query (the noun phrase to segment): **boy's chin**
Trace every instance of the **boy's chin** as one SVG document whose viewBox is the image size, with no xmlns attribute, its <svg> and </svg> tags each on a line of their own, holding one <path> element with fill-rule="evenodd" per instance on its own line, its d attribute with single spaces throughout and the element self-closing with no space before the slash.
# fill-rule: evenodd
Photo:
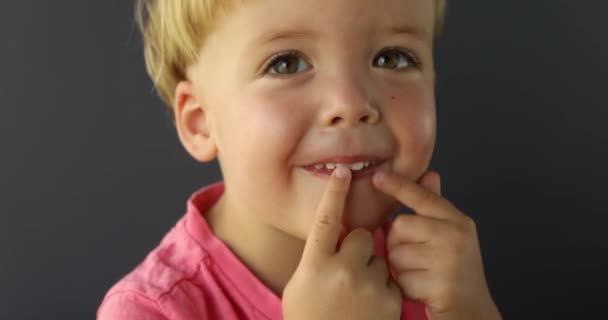
<svg viewBox="0 0 608 320">
<path fill-rule="evenodd" d="M 380 199 L 373 199 L 377 201 L 363 202 L 359 202 L 355 201 L 347 203 L 343 218 L 343 223 L 348 230 L 363 228 L 371 232 L 382 226 L 391 216 L 394 211 L 399 207 L 399 203 L 393 199 L 388 197 L 380 197 Z"/>
</svg>

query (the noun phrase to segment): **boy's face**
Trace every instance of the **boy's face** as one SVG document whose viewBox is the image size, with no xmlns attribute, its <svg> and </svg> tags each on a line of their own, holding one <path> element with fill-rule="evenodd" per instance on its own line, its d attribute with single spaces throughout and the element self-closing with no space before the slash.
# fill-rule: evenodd
<svg viewBox="0 0 608 320">
<path fill-rule="evenodd" d="M 435 144 L 435 126 L 434 74 L 432 55 L 432 36 L 434 21 L 434 0 L 255 0 L 239 5 L 225 17 L 206 40 L 198 63 L 188 70 L 195 88 L 193 94 L 204 112 L 204 118 L 195 118 L 209 130 L 209 143 L 215 146 L 230 199 L 239 211 L 251 213 L 256 218 L 300 238 L 305 238 L 328 177 L 307 166 L 322 162 L 353 163 L 353 159 L 326 160 L 337 157 L 364 156 L 357 161 L 381 160 L 380 169 L 393 170 L 414 180 L 427 170 Z M 371 174 L 353 179 L 345 214 L 345 223 L 350 227 L 376 228 L 397 206 L 398 202 L 376 190 L 371 183 Z M 274 54 L 286 54 L 277 58 Z"/>
</svg>

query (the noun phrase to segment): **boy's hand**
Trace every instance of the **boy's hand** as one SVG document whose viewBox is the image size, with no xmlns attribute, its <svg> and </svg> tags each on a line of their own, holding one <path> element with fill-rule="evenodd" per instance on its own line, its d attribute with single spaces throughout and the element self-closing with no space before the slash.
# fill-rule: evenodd
<svg viewBox="0 0 608 320">
<path fill-rule="evenodd" d="M 435 172 L 427 172 L 419 181 L 420 185 L 415 182 L 392 173 L 376 174 L 373 180 L 374 185 L 380 190 L 394 197 L 417 213 L 413 215 L 399 215 L 392 224 L 387 237 L 387 251 L 390 265 L 404 294 L 411 299 L 425 302 L 428 320 L 456 320 L 460 319 L 479 320 L 501 319 L 500 313 L 492 299 L 485 279 L 475 223 L 472 219 L 461 212 L 447 200 L 441 196 L 439 174 Z"/>
<path fill-rule="evenodd" d="M 300 264 L 284 289 L 282 302 L 284 318 L 288 320 L 300 319 L 331 320 L 347 319 L 352 320 L 375 319 L 399 319 L 403 297 L 397 284 L 389 279 L 388 266 L 383 258 L 373 257 L 373 242 L 372 235 L 364 229 L 356 229 L 349 233 L 342 242 L 340 248 L 336 249 L 341 229 L 341 220 L 343 213 L 345 200 L 349 189 L 351 177 L 350 170 L 340 167 L 333 171 L 319 205 L 307 239 Z M 341 179 L 336 177 L 336 173 L 342 173 L 346 176 Z"/>
</svg>

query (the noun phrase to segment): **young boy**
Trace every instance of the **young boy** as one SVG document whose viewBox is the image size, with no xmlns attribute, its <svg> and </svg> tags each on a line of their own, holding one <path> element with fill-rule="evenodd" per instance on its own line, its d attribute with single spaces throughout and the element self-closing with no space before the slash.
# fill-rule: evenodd
<svg viewBox="0 0 608 320">
<path fill-rule="evenodd" d="M 244 1 L 214 0 L 143 0 L 137 6 L 138 20 L 143 33 L 147 68 L 162 98 L 170 108 L 181 143 L 197 161 L 206 162 L 218 158 L 224 180 L 196 191 L 189 199 L 186 214 L 137 268 L 111 288 L 98 310 L 97 319 L 433 319 L 501 319 L 487 287 L 474 222 L 441 195 L 439 173 L 427 170 L 435 144 L 435 111 L 432 45 L 442 20 L 445 0 L 266 0 Z M 390 220 L 392 212 L 402 203 L 416 212 Z"/>
</svg>

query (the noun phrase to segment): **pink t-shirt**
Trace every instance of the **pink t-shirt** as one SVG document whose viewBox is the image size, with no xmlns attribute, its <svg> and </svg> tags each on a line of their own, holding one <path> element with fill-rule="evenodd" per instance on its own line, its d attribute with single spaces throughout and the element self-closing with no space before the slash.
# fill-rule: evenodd
<svg viewBox="0 0 608 320">
<path fill-rule="evenodd" d="M 174 320 L 197 319 L 282 319 L 281 300 L 259 280 L 254 275 L 220 239 L 216 237 L 204 219 L 204 215 L 222 195 L 225 187 L 221 181 L 196 191 L 188 200 L 186 213 L 165 236 L 157 247 L 132 271 L 121 279 L 109 290 L 97 311 L 97 319 L 110 320 L 136 320 L 141 319 L 152 320 L 169 319 Z M 404 300 L 401 320 L 426 320 L 424 304 L 416 302 Z M 384 257 L 384 229 L 380 228 L 375 233 L 376 255 Z"/>
</svg>

